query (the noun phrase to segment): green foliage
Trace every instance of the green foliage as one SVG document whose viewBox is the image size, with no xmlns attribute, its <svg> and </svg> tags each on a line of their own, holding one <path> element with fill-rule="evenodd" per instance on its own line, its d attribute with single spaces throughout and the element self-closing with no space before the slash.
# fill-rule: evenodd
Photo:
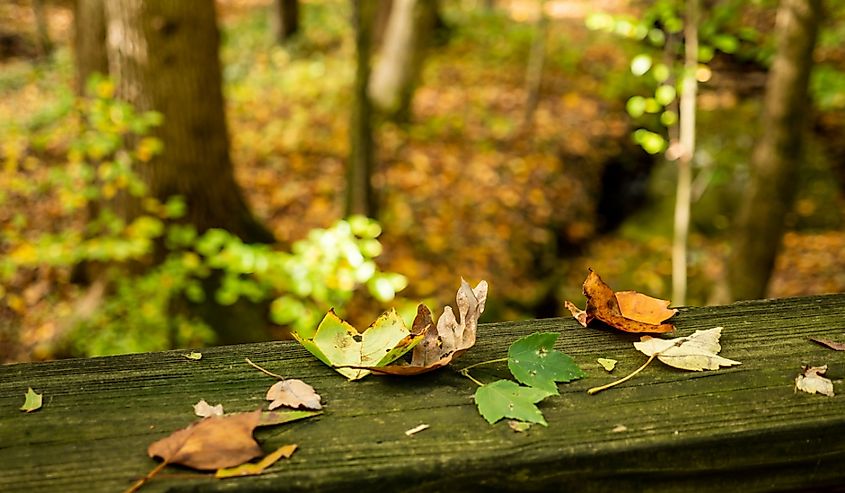
<svg viewBox="0 0 845 493">
<path fill-rule="evenodd" d="M 509 369 L 513 375 L 523 386 L 509 380 L 499 380 L 489 384 L 483 384 L 469 375 L 468 370 L 476 366 L 503 361 L 493 360 L 475 364 L 462 370 L 461 373 L 479 385 L 475 395 L 475 401 L 481 415 L 491 424 L 506 417 L 525 422 L 547 425 L 542 413 L 535 404 L 552 395 L 558 395 L 557 382 L 568 382 L 587 376 L 571 357 L 553 349 L 559 333 L 535 333 L 516 340 L 509 348 L 507 360 Z"/>
<path fill-rule="evenodd" d="M 479 387 L 476 392 L 474 398 L 480 414 L 492 425 L 503 418 L 510 418 L 525 422 L 536 423 L 547 426 L 541 411 L 534 405 L 554 393 L 542 389 L 522 386 L 508 380 L 499 380 Z"/>
<path fill-rule="evenodd" d="M 79 110 L 64 117 L 77 119 L 68 128 L 74 137 L 61 164 L 49 165 L 30 154 L 35 137 L 19 127 L 3 144 L 5 163 L 1 201 L 37 202 L 42 200 L 59 205 L 54 214 L 52 231 L 31 232 L 28 219 L 20 214 L 4 229 L 4 256 L 0 258 L 0 295 L 6 294 L 10 305 L 21 298 L 12 293 L 18 280 L 41 268 L 67 273 L 82 266 L 98 267 L 98 281 L 106 287 L 106 294 L 92 312 L 74 322 L 64 344 L 73 354 L 90 355 L 157 350 L 180 346 L 197 346 L 214 342 L 214 331 L 193 313 L 192 306 L 207 303 L 232 305 L 242 298 L 255 302 L 271 300 L 273 321 L 296 328 L 312 325 L 331 307 L 342 309 L 358 286 L 365 285 L 377 300 L 388 301 L 407 284 L 403 275 L 380 272 L 373 259 L 381 253 L 379 224 L 361 216 L 339 221 L 328 229 L 312 230 L 308 237 L 293 244 L 290 252 L 277 251 L 269 245 L 247 244 L 226 230 L 214 229 L 199 233 L 194 227 L 179 220 L 187 213 L 184 198 L 173 196 L 161 201 L 150 195 L 138 170 L 162 151 L 162 143 L 150 134 L 163 120 L 156 112 L 137 113 L 132 107 L 113 98 L 115 85 L 105 78 L 93 78 L 88 86 L 90 96 L 73 104 Z M 128 221 L 119 210 L 126 203 L 136 203 L 141 212 Z"/>
<path fill-rule="evenodd" d="M 508 351 L 508 367 L 516 379 L 522 384 L 556 394 L 558 393 L 556 382 L 567 382 L 587 376 L 577 365 L 571 357 L 552 348 L 559 335 L 553 332 L 551 333 L 536 333 L 522 338 L 512 344 Z"/>
</svg>

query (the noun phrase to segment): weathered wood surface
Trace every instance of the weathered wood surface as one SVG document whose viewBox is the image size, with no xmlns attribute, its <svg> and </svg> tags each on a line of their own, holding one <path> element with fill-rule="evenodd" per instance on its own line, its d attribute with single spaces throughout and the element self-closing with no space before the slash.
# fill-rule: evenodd
<svg viewBox="0 0 845 493">
<path fill-rule="evenodd" d="M 504 422 L 491 427 L 478 414 L 471 398 L 476 386 L 451 368 L 409 380 L 372 376 L 351 384 L 290 341 L 204 349 L 202 361 L 188 361 L 177 351 L 0 367 L 0 491 L 121 491 L 156 465 L 145 453 L 148 444 L 193 421 L 192 405 L 201 399 L 223 404 L 227 411 L 253 410 L 264 404 L 264 392 L 274 381 L 244 363 L 244 356 L 278 373 L 307 380 L 323 395 L 326 414 L 307 421 L 259 430 L 256 435 L 266 451 L 289 442 L 301 446 L 290 460 L 278 463 L 265 476 L 222 480 L 199 477 L 181 468 L 169 467 L 141 491 L 464 491 L 468 490 L 653 491 L 748 491 L 845 489 L 845 398 L 794 393 L 793 384 L 802 364 L 829 364 L 836 392 L 844 394 L 845 352 L 836 352 L 808 341 L 809 336 L 845 339 L 845 294 L 744 303 L 720 307 L 682 309 L 675 319 L 679 335 L 723 325 L 722 356 L 741 361 L 741 366 L 710 372 L 683 372 L 656 363 L 627 383 L 591 397 L 584 390 L 627 374 L 646 359 L 631 346 L 636 336 L 578 326 L 571 318 L 482 325 L 477 345 L 456 363 L 457 367 L 505 355 L 507 347 L 516 338 L 537 331 L 561 331 L 557 348 L 573 356 L 589 377 L 560 387 L 561 396 L 547 399 L 540 406 L 550 424 L 517 435 Z M 28 415 L 18 410 L 28 385 L 45 394 L 44 408 Z M 504 364 L 472 372 L 483 382 L 508 375 Z M 612 376 L 595 363 L 599 356 L 620 360 Z M 403 432 L 424 422 L 432 428 L 408 438 Z"/>
</svg>

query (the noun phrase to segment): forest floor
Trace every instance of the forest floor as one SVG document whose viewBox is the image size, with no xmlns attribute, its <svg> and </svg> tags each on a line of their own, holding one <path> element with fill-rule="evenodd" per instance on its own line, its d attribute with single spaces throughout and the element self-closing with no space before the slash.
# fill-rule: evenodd
<svg viewBox="0 0 845 493">
<path fill-rule="evenodd" d="M 591 32 L 583 24 L 590 2 L 560 1 L 552 4 L 541 99 L 530 124 L 523 123 L 525 64 L 535 30 L 525 2 L 500 2 L 514 8 L 494 13 L 450 7 L 445 14 L 451 28 L 448 42 L 432 50 L 414 100 L 412 121 L 404 126 L 382 121 L 377 130 L 377 167 L 374 183 L 379 191 L 384 253 L 378 260 L 381 268 L 408 276 L 410 286 L 400 295 L 411 300 L 429 299 L 439 305 L 451 302 L 460 277 L 491 282 L 491 302 L 484 321 L 510 320 L 563 314 L 563 299 L 581 300 L 581 284 L 590 266 L 616 289 L 633 289 L 666 299 L 671 289 L 672 169 L 664 163 L 656 165 L 650 177 L 642 175 L 651 159 L 630 140 L 636 125 L 625 112 L 625 100 L 638 89 L 627 68 L 634 49 L 609 34 Z M 232 151 L 237 177 L 257 215 L 266 221 L 284 248 L 314 228 L 328 226 L 341 217 L 353 53 L 343 2 L 305 2 L 302 38 L 285 48 L 272 45 L 267 24 L 268 0 L 220 0 L 224 42 L 222 53 Z M 822 172 L 798 201 L 768 295 L 775 297 L 845 291 L 845 201 L 842 181 L 831 180 Z M 43 69 L 27 60 L 5 60 L 0 71 L 10 69 L 0 82 L 0 120 L 42 114 L 70 91 L 71 70 L 67 49 L 70 15 L 67 9 L 53 8 L 50 17 L 54 40 L 63 47 L 52 67 Z M 712 197 L 690 237 L 690 305 L 723 302 L 731 209 Z M 15 359 L 50 357 L 49 352 L 27 356 L 38 340 L 54 336 L 60 314 L 51 295 L 66 279 L 32 277 L 29 285 L 17 286 L 23 302 L 4 308 L 4 317 L 13 317 L 20 350 L 5 353 Z M 380 308 L 361 293 L 348 315 L 358 326 L 366 326 Z M 736 96 L 705 85 L 702 99 L 722 101 L 715 112 L 747 108 Z M 609 193 L 624 195 L 634 189 L 639 191 L 609 211 L 599 206 Z M 53 204 L 40 204 L 32 227 L 49 224 Z M 698 131 L 718 141 L 720 123 L 705 124 Z M 751 115 L 738 125 L 752 128 L 757 123 L 753 100 Z M 818 182 L 834 183 L 821 194 L 811 191 Z M 606 8 L 618 8 L 626 2 L 602 2 Z M 53 142 L 57 155 L 67 143 Z M 746 147 L 727 159 L 740 159 Z M 608 192 L 608 182 L 622 182 Z"/>
</svg>

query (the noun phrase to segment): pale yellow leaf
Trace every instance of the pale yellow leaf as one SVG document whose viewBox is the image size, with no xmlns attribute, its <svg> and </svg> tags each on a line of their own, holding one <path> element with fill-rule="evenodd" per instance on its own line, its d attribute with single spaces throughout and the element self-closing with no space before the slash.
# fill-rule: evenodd
<svg viewBox="0 0 845 493">
<path fill-rule="evenodd" d="M 730 366 L 742 363 L 722 357 L 717 354 L 721 349 L 719 342 L 722 326 L 706 330 L 698 330 L 690 336 L 668 339 L 660 339 L 647 336 L 641 337 L 641 341 L 633 343 L 635 347 L 648 356 L 656 356 L 659 360 L 668 365 L 676 368 L 694 371 L 715 370 L 723 366 Z"/>
</svg>

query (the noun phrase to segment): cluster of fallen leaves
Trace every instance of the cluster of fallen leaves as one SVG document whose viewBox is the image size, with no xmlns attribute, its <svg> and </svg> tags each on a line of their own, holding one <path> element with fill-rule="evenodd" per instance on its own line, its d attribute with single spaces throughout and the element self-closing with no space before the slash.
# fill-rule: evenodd
<svg viewBox="0 0 845 493">
<path fill-rule="evenodd" d="M 299 446 L 295 444 L 286 444 L 265 455 L 261 447 L 253 436 L 254 430 L 259 427 L 279 425 L 319 415 L 322 408 L 321 397 L 311 386 L 300 380 L 288 379 L 268 371 L 247 359 L 247 363 L 264 373 L 280 380 L 268 389 L 265 400 L 271 401 L 266 412 L 260 409 L 249 412 L 224 413 L 222 403 L 212 406 L 203 399 L 194 405 L 194 413 L 202 419 L 149 445 L 147 452 L 151 458 L 159 457 L 163 461 L 149 473 L 131 486 L 126 493 L 136 491 L 166 466 L 172 463 L 202 471 L 215 471 L 214 476 L 219 479 L 261 474 L 280 459 L 290 457 Z M 200 352 L 183 355 L 189 359 L 198 360 L 202 357 Z M 282 406 L 294 409 L 301 408 L 305 410 L 275 411 Z M 248 462 L 259 457 L 258 462 Z"/>
</svg>

